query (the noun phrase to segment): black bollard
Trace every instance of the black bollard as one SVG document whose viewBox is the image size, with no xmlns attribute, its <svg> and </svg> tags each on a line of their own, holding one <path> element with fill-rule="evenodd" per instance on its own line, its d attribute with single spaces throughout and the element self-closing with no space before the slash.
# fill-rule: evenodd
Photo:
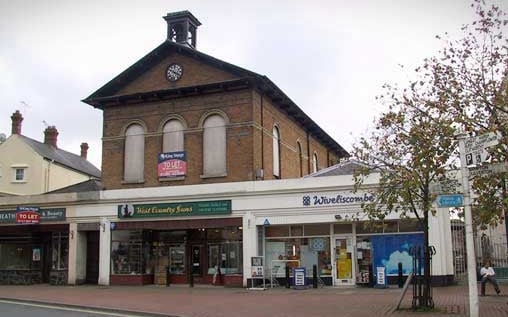
<svg viewBox="0 0 508 317">
<path fill-rule="evenodd" d="M 318 288 L 318 284 L 317 271 L 317 265 L 313 265 L 313 288 Z"/>
<path fill-rule="evenodd" d="M 194 279 L 193 281 L 194 277 L 192 272 L 191 271 L 189 278 L 189 287 L 194 287 Z"/>
<path fill-rule="evenodd" d="M 289 267 L 287 264 L 285 267 L 285 272 L 286 284 L 286 288 L 290 288 L 290 280 Z"/>
<path fill-rule="evenodd" d="M 398 287 L 401 288 L 402 288 L 404 283 L 403 282 L 403 273 L 402 268 L 403 270 L 402 264 L 400 261 L 398 264 Z"/>
<path fill-rule="evenodd" d="M 166 266 L 166 287 L 170 286 L 170 267 L 168 266 Z"/>
</svg>

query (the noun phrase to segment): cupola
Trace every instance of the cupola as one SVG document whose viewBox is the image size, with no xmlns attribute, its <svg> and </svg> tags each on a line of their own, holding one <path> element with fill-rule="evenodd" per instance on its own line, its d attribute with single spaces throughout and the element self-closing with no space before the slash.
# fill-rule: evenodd
<svg viewBox="0 0 508 317">
<path fill-rule="evenodd" d="M 167 40 L 190 47 L 195 49 L 197 41 L 197 27 L 201 25 L 201 24 L 194 15 L 188 11 L 181 11 L 179 12 L 169 13 L 163 17 L 166 21 L 168 26 L 167 29 Z"/>
</svg>

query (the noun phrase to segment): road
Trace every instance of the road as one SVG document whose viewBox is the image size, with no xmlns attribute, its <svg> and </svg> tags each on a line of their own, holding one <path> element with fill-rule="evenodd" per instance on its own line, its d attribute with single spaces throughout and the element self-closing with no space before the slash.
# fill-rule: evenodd
<svg viewBox="0 0 508 317">
<path fill-rule="evenodd" d="M 109 316 L 140 317 L 144 315 L 128 314 L 123 314 L 119 312 L 94 310 L 90 309 L 85 309 L 77 307 L 72 307 L 56 306 L 47 304 L 37 303 L 22 302 L 6 300 L 0 300 L 0 316 L 11 317 L 35 317 L 33 316 L 42 317 L 100 317 Z"/>
</svg>

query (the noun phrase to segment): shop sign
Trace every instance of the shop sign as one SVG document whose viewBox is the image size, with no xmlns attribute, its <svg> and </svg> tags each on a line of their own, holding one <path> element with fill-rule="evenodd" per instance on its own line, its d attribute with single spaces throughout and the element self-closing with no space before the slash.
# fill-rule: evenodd
<svg viewBox="0 0 508 317">
<path fill-rule="evenodd" d="M 38 207 L 17 207 L 16 218 L 16 223 L 21 224 L 37 224 L 40 222 L 40 218 L 39 209 Z"/>
<path fill-rule="evenodd" d="M 189 202 L 175 203 L 153 204 L 126 204 L 118 205 L 118 218 L 135 218 L 158 217 L 168 217 L 191 216 L 213 215 L 230 214 L 232 210 L 231 207 L 231 200 L 221 200 L 217 201 L 211 201 Z"/>
<path fill-rule="evenodd" d="M 40 209 L 37 207 L 27 207 L 30 208 L 38 208 L 39 220 L 40 222 L 59 221 L 65 221 L 66 217 L 66 208 L 56 208 Z M 25 216 L 17 216 L 18 212 L 17 210 L 9 210 L 5 211 L 0 211 L 0 223 L 16 223 L 25 224 L 29 222 L 21 222 L 17 219 Z M 20 208 L 28 208 L 26 207 L 17 207 Z"/>
<path fill-rule="evenodd" d="M 185 176 L 187 171 L 186 152 L 184 151 L 177 152 L 172 152 L 162 153 L 158 155 L 158 177 L 167 178 Z"/>
<path fill-rule="evenodd" d="M 298 268 L 293 268 L 294 286 L 295 289 L 304 289 L 306 284 L 306 268 L 304 267 L 296 267 Z"/>
<path fill-rule="evenodd" d="M 340 193 L 336 195 L 319 195 L 321 194 L 313 195 L 304 195 L 302 198 L 302 202 L 303 206 L 320 206 L 341 205 L 345 205 L 366 203 L 373 202 L 375 198 L 374 194 L 370 193 L 360 193 L 346 192 L 344 193 Z"/>
</svg>

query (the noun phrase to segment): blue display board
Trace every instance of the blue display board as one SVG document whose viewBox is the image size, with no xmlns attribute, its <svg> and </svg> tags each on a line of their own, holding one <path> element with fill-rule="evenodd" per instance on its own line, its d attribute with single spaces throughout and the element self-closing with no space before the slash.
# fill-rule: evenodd
<svg viewBox="0 0 508 317">
<path fill-rule="evenodd" d="M 302 289 L 306 288 L 306 278 L 307 280 L 306 273 L 306 268 L 304 267 L 296 267 L 298 268 L 293 268 L 293 285 L 294 289 Z"/>
<path fill-rule="evenodd" d="M 373 253 L 373 271 L 376 275 L 376 267 L 386 267 L 386 276 L 394 276 L 398 275 L 398 262 L 402 263 L 402 269 L 403 275 L 409 275 L 413 270 L 413 260 L 409 252 L 410 248 L 414 246 L 423 246 L 424 242 L 424 238 L 423 233 L 419 233 L 415 234 L 387 235 L 373 236 L 371 237 Z"/>
</svg>

